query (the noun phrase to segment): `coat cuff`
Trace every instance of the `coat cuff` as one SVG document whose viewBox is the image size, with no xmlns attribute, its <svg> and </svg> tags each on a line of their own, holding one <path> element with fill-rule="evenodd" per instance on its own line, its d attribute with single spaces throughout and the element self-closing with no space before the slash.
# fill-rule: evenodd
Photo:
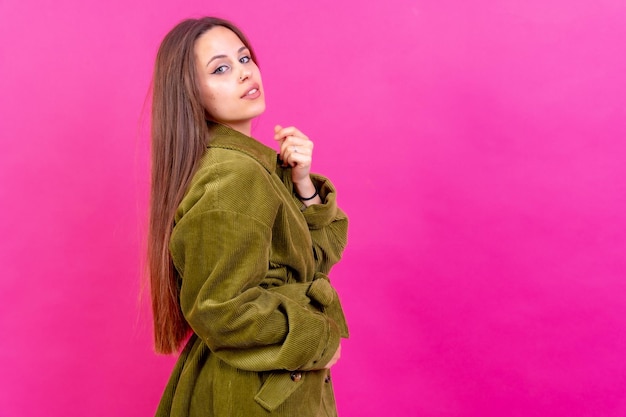
<svg viewBox="0 0 626 417">
<path fill-rule="evenodd" d="M 302 370 L 320 369 L 330 362 L 340 344 L 341 336 L 341 331 L 332 318 L 326 317 L 327 331 L 326 337 L 321 338 L 320 344 L 318 347 L 318 351 L 322 354 L 313 360 L 301 367 Z"/>
<path fill-rule="evenodd" d="M 322 204 L 315 204 L 305 208 L 302 212 L 310 229 L 320 229 L 330 224 L 337 218 L 338 208 L 336 200 L 336 190 L 332 183 L 324 177 L 315 174 L 311 174 L 311 178 L 317 190 L 322 201 Z"/>
</svg>

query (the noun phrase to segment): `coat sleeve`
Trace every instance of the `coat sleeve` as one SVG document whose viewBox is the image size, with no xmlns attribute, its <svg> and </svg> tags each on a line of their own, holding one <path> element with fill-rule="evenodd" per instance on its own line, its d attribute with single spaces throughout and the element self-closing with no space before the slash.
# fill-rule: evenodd
<svg viewBox="0 0 626 417">
<path fill-rule="evenodd" d="M 322 176 L 313 173 L 311 177 L 322 200 L 322 204 L 311 205 L 304 210 L 303 214 L 307 222 L 310 232 L 313 244 L 313 248 L 316 264 L 316 270 L 325 274 L 329 273 L 332 266 L 336 264 L 340 259 L 347 242 L 348 219 L 344 212 L 338 207 L 335 188 L 329 180 Z"/>
<path fill-rule="evenodd" d="M 191 207 L 187 207 L 174 228 L 170 242 L 170 251 L 175 266 L 181 277 L 180 301 L 183 314 L 193 330 L 217 356 L 234 367 L 248 371 L 299 370 L 319 369 L 329 362 L 338 346 L 346 323 L 337 323 L 332 308 L 327 315 L 323 304 L 314 299 L 321 291 L 309 290 L 314 283 L 285 284 L 283 290 L 264 288 L 263 283 L 268 271 L 272 233 L 272 223 L 262 219 L 272 217 L 272 201 L 266 197 L 268 188 L 258 184 L 262 177 L 257 171 L 247 172 L 239 170 L 232 184 L 225 184 L 232 179 L 219 175 L 220 186 L 208 181 L 204 194 L 193 188 L 189 195 L 197 194 Z M 237 190 L 238 195 L 246 195 L 249 199 L 243 209 L 224 203 L 230 190 Z M 219 204 L 205 201 L 219 195 Z M 268 212 L 265 217 L 257 212 Z"/>
</svg>

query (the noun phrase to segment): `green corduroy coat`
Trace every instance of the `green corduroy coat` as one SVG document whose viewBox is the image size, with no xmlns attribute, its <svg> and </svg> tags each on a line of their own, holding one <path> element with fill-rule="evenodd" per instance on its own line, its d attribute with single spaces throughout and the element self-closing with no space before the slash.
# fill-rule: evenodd
<svg viewBox="0 0 626 417">
<path fill-rule="evenodd" d="M 181 277 L 180 304 L 193 334 L 179 357 L 155 415 L 176 417 L 337 416 L 330 372 L 324 369 L 348 331 L 338 297 L 327 276 L 332 266 L 339 261 L 347 240 L 347 217 L 337 206 L 335 188 L 326 178 L 311 174 L 323 202 L 304 209 L 294 193 L 290 169 L 281 167 L 275 151 L 257 141 L 222 125 L 214 125 L 212 129 L 210 143 L 186 195 L 178 208 L 169 248 L 175 265 Z"/>
</svg>

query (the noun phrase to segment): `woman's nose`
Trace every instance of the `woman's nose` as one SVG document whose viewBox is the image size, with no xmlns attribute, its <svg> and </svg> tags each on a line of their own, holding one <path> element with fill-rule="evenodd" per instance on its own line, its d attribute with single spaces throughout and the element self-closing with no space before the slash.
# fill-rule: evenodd
<svg viewBox="0 0 626 417">
<path fill-rule="evenodd" d="M 241 72 L 239 79 L 241 83 L 242 82 L 250 77 L 251 73 L 250 70 L 246 69 L 242 69 Z"/>
</svg>

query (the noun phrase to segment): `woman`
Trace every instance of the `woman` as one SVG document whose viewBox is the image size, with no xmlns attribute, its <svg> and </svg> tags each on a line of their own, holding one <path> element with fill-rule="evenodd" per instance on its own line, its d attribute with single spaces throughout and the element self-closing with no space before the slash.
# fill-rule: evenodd
<svg viewBox="0 0 626 417">
<path fill-rule="evenodd" d="M 253 50 L 243 34 L 232 23 L 216 18 L 182 21 L 165 37 L 158 52 L 154 71 L 152 122 L 152 184 L 149 253 L 156 349 L 162 353 L 174 353 L 186 342 L 158 408 L 157 416 L 243 416 L 336 416 L 330 369 L 340 357 L 340 338 L 349 336 L 339 300 L 326 275 L 339 259 L 347 241 L 347 217 L 337 206 L 335 190 L 327 179 L 310 173 L 313 143 L 296 128 L 276 126 L 274 136 L 280 148 L 279 154 L 250 137 L 251 121 L 265 110 L 265 93 Z"/>
</svg>

